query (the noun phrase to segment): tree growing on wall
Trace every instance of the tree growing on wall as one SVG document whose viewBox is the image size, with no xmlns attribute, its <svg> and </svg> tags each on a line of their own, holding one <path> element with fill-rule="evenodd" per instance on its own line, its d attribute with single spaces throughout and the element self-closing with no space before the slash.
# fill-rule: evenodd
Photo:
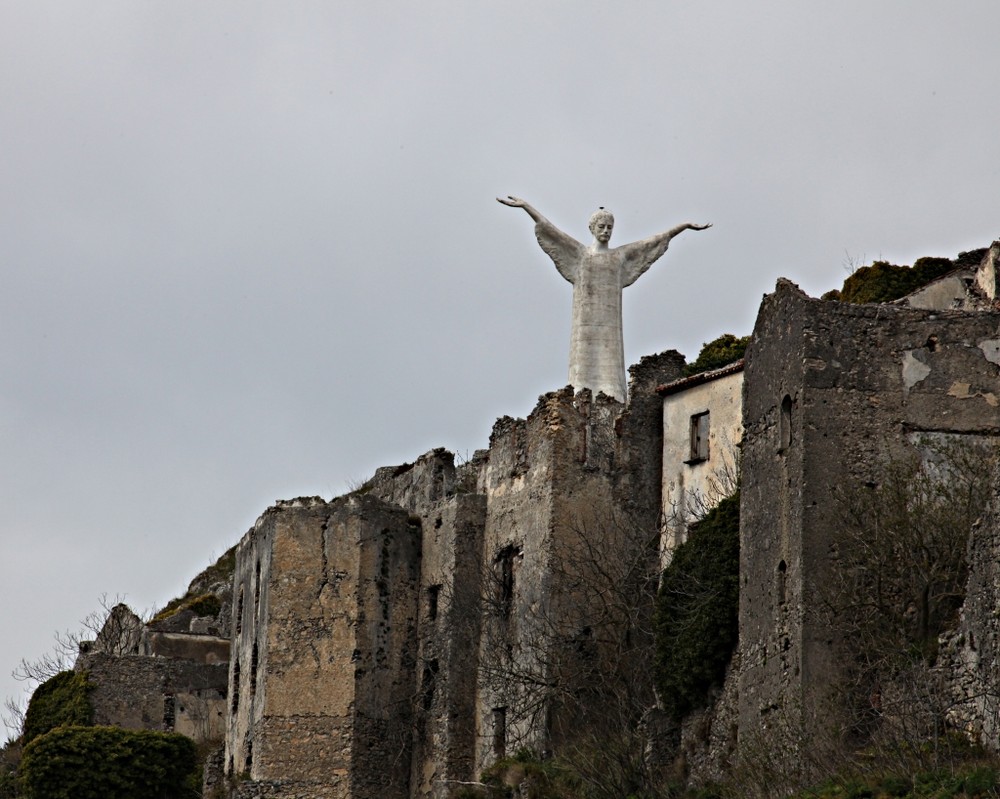
<svg viewBox="0 0 1000 799">
<path fill-rule="evenodd" d="M 997 460 L 997 448 L 985 441 L 960 442 L 921 442 L 912 456 L 890 462 L 875 479 L 836 491 L 841 524 L 834 543 L 834 563 L 824 596 L 823 619 L 836 634 L 846 654 L 848 667 L 836 701 L 852 710 L 847 726 L 848 742 L 877 745 L 883 755 L 900 756 L 910 766 L 913 759 L 928 767 L 949 756 L 945 720 L 953 702 L 942 669 L 936 668 L 939 635 L 954 626 L 964 597 L 968 572 L 967 549 L 970 536 L 989 501 Z"/>
<path fill-rule="evenodd" d="M 4 749 L 6 763 L 15 771 L 20 758 L 20 747 L 39 733 L 59 724 L 90 724 L 89 702 L 86 698 L 86 676 L 73 673 L 72 669 L 82 650 L 91 646 L 111 654 L 126 654 L 137 650 L 143 621 L 117 598 L 111 599 L 105 594 L 99 598 L 100 608 L 82 619 L 78 631 L 55 632 L 53 649 L 34 660 L 23 658 L 11 675 L 27 685 L 26 698 L 7 697 L 0 715 L 8 729 L 14 731 L 14 736 Z M 58 723 L 48 724 L 53 718 Z"/>
<path fill-rule="evenodd" d="M 528 601 L 518 601 L 518 565 L 508 566 L 508 551 L 497 553 L 482 575 L 483 595 L 482 616 L 475 618 L 481 632 L 479 680 L 482 688 L 502 706 L 507 736 L 495 752 L 512 756 L 526 746 L 545 758 L 552 757 L 586 786 L 587 796 L 610 799 L 631 795 L 656 796 L 656 786 L 644 755 L 643 715 L 656 703 L 651 679 L 653 652 L 652 614 L 658 576 L 658 531 L 643 529 L 621 514 L 591 508 L 559 533 L 561 540 L 545 566 L 545 585 Z M 524 738 L 520 731 L 548 730 L 547 740 L 541 743 L 530 733 Z"/>
<path fill-rule="evenodd" d="M 661 704 L 677 723 L 690 711 L 707 705 L 710 689 L 721 685 L 738 638 L 739 580 L 739 538 L 740 496 L 738 491 L 723 500 L 692 526 L 688 539 L 678 547 L 663 575 L 656 602 L 656 632 L 655 669 L 656 683 Z"/>
</svg>

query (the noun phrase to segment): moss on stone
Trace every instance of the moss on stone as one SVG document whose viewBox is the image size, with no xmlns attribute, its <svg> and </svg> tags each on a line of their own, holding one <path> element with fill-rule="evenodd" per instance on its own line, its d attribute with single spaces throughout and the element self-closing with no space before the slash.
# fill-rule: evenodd
<svg viewBox="0 0 1000 799">
<path fill-rule="evenodd" d="M 222 599 L 218 590 L 219 585 L 228 588 L 235 570 L 236 552 L 235 544 L 215 562 L 200 573 L 192 580 L 186 593 L 170 601 L 153 617 L 153 621 L 163 621 L 185 610 L 192 610 L 197 616 L 217 616 L 222 606 Z"/>
</svg>

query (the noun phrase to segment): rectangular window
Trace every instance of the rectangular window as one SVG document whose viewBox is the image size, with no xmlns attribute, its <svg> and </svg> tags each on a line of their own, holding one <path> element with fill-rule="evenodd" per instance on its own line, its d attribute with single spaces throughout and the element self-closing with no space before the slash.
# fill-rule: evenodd
<svg viewBox="0 0 1000 799">
<path fill-rule="evenodd" d="M 497 596 L 498 614 L 504 618 L 510 618 L 514 602 L 516 575 L 523 553 L 519 547 L 510 544 L 502 550 L 496 557 L 497 577 Z"/>
<path fill-rule="evenodd" d="M 424 664 L 421 682 L 422 692 L 422 705 L 425 712 L 430 711 L 433 705 L 436 679 L 439 669 L 439 662 L 436 658 Z"/>
<path fill-rule="evenodd" d="M 698 414 L 692 415 L 690 427 L 690 457 L 687 463 L 696 463 L 709 459 L 709 412 L 707 411 Z"/>
<path fill-rule="evenodd" d="M 433 585 L 428 587 L 427 592 L 427 616 L 430 621 L 436 620 L 438 613 L 441 585 Z"/>
<path fill-rule="evenodd" d="M 498 758 L 503 758 L 506 753 L 506 707 L 493 708 L 493 755 Z"/>
</svg>

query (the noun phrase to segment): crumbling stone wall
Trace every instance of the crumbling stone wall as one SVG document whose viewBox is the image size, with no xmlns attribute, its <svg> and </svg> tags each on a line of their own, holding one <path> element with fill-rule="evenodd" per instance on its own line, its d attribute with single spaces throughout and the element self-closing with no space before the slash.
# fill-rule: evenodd
<svg viewBox="0 0 1000 799">
<path fill-rule="evenodd" d="M 677 380 L 682 376 L 685 363 L 685 357 L 674 349 L 657 354 L 646 356 L 629 368 L 629 401 L 614 425 L 617 438 L 617 470 L 615 482 L 615 500 L 624 513 L 636 525 L 648 529 L 659 529 L 662 525 L 662 458 L 663 442 L 662 401 L 656 391 L 658 386 Z"/>
<path fill-rule="evenodd" d="M 234 645 L 230 681 L 234 688 L 226 745 L 227 773 L 243 774 L 267 787 L 267 796 L 324 797 L 408 797 L 409 787 L 411 700 L 415 690 L 416 624 L 420 554 L 420 533 L 406 512 L 365 494 L 324 503 L 316 498 L 280 503 L 266 512 L 238 548 L 234 587 Z"/>
<path fill-rule="evenodd" d="M 228 669 L 226 664 L 208 665 L 195 662 L 137 655 L 121 655 L 96 652 L 81 655 L 74 669 L 87 672 L 94 687 L 89 696 L 94 710 L 94 724 L 119 726 L 128 729 L 145 729 L 177 732 L 186 735 L 199 743 L 222 739 L 225 728 Z"/>
<path fill-rule="evenodd" d="M 607 586 L 622 594 L 650 588 L 646 566 L 655 569 L 659 516 L 661 424 L 656 386 L 679 375 L 684 359 L 675 352 L 646 359 L 632 371 L 632 402 L 626 409 L 615 400 L 569 389 L 544 395 L 527 419 L 501 418 L 494 427 L 489 447 L 457 470 L 451 453 L 435 449 L 409 464 L 381 469 L 353 494 L 330 503 L 314 497 L 282 503 L 266 512 L 238 546 L 233 591 L 231 691 L 225 762 L 229 777 L 245 777 L 239 797 L 384 796 L 443 797 L 458 782 L 470 782 L 493 760 L 527 745 L 541 753 L 601 718 L 600 691 L 580 677 L 621 672 L 619 640 L 634 640 L 650 627 L 633 613 L 610 621 L 593 575 L 645 575 L 646 584 Z M 635 663 L 647 705 L 653 702 L 648 670 Z"/>
<path fill-rule="evenodd" d="M 443 796 L 455 782 L 468 782 L 475 777 L 475 701 L 481 613 L 481 562 L 486 513 L 486 496 L 468 491 L 475 480 L 457 480 L 453 454 L 438 448 L 418 458 L 413 464 L 379 469 L 364 489 L 417 515 L 421 523 L 421 555 L 418 624 L 417 686 L 411 776 L 411 797 Z"/>
<path fill-rule="evenodd" d="M 480 475 L 479 488 L 488 499 L 483 548 L 483 624 L 477 704 L 477 769 L 524 746 L 542 752 L 549 751 L 556 721 L 551 698 L 542 687 L 557 677 L 551 671 L 559 666 L 559 639 L 574 624 L 556 603 L 565 597 L 559 580 L 566 578 L 557 564 L 565 562 L 564 543 L 577 515 L 590 513 L 610 500 L 610 472 L 614 451 L 607 446 L 610 415 L 621 407 L 614 401 L 593 401 L 588 391 L 574 395 L 570 387 L 543 396 L 526 420 L 499 419 L 491 435 L 488 459 Z"/>
<path fill-rule="evenodd" d="M 995 752 L 1000 751 L 1000 659 L 996 656 L 1000 649 L 1000 615 L 996 612 L 1000 605 L 1000 468 L 993 481 L 993 500 L 990 508 L 971 533 L 969 548 L 969 574 L 965 598 L 957 628 L 941 637 L 938 667 L 943 670 L 950 689 L 952 704 L 948 721 L 967 734 L 971 740 Z"/>
<path fill-rule="evenodd" d="M 810 299 L 787 281 L 779 281 L 776 291 L 764 299 L 746 358 L 744 401 L 744 481 L 741 510 L 741 563 L 739 717 L 741 750 L 748 751 L 754 736 L 774 744 L 787 730 L 789 753 L 806 741 L 815 741 L 835 719 L 828 689 L 840 675 L 837 638 L 818 612 L 832 564 L 832 546 L 838 521 L 833 499 L 834 487 L 874 480 L 884 464 L 905 454 L 919 432 L 996 436 L 1000 379 L 996 356 L 1000 314 L 927 311 L 888 305 L 851 305 Z"/>
<path fill-rule="evenodd" d="M 411 796 L 442 796 L 457 782 L 469 781 L 496 758 L 526 746 L 543 753 L 585 721 L 592 724 L 602 711 L 594 701 L 569 701 L 574 690 L 600 695 L 593 685 L 570 687 L 580 676 L 581 648 L 593 649 L 593 658 L 611 657 L 587 620 L 599 615 L 592 604 L 597 591 L 586 565 L 599 565 L 605 575 L 624 571 L 625 560 L 648 556 L 654 569 L 659 504 L 659 405 L 654 386 L 679 374 L 683 360 L 675 353 L 648 359 L 633 372 L 633 404 L 625 411 L 618 401 L 566 389 L 543 396 L 527 419 L 501 418 L 494 427 L 489 447 L 457 470 L 450 453 L 435 449 L 410 464 L 380 469 L 359 491 L 397 505 L 421 522 L 421 555 Z M 629 513 L 643 513 L 644 528 L 623 518 Z M 621 663 L 606 661 L 608 671 L 622 670 Z M 619 620 L 623 628 L 637 619 Z"/>
</svg>

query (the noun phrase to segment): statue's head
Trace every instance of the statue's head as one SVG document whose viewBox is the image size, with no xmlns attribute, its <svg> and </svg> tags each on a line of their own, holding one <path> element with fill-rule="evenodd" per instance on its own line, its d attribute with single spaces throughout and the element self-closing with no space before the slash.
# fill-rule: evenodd
<svg viewBox="0 0 1000 799">
<path fill-rule="evenodd" d="M 614 219 L 613 214 L 602 206 L 590 217 L 589 226 L 590 231 L 598 241 L 606 244 L 610 239 L 614 224 Z"/>
</svg>

